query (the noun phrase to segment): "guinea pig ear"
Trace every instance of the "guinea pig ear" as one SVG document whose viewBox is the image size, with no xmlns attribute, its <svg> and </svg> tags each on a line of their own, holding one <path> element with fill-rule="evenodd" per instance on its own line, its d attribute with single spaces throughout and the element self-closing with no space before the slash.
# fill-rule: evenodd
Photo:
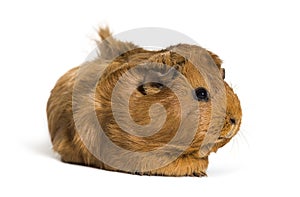
<svg viewBox="0 0 300 197">
<path fill-rule="evenodd" d="M 225 68 L 221 68 L 221 70 L 222 78 L 225 79 Z"/>
<path fill-rule="evenodd" d="M 217 65 L 220 70 L 221 68 L 221 66 L 223 62 L 222 61 L 219 57 L 219 56 L 208 50 L 207 51 L 210 55 L 214 61 L 216 65 Z"/>
<path fill-rule="evenodd" d="M 145 70 L 143 71 L 144 75 L 142 85 L 138 86 L 137 90 L 144 95 L 150 95 L 155 94 L 161 91 L 172 83 L 173 80 L 177 77 L 179 73 L 176 66 L 172 67 L 166 65 L 161 63 L 146 63 L 148 64 Z"/>
<path fill-rule="evenodd" d="M 222 61 L 219 57 L 219 56 L 210 51 L 207 50 L 210 55 L 214 61 L 216 65 L 217 65 L 220 70 L 222 78 L 225 79 L 225 69 L 221 67 L 221 66 L 223 62 Z"/>
<path fill-rule="evenodd" d="M 164 86 L 163 84 L 155 82 L 150 82 L 139 86 L 137 89 L 141 94 L 146 95 L 150 95 L 155 94 L 161 91 L 161 90 Z"/>
<path fill-rule="evenodd" d="M 100 58 L 104 60 L 112 60 L 117 57 L 126 52 L 140 47 L 137 46 L 130 42 L 124 42 L 117 40 L 114 38 L 113 38 L 111 33 L 108 27 L 104 27 L 106 28 L 100 28 L 98 32 L 98 34 L 101 39 L 101 41 L 96 41 L 98 48 L 100 52 Z"/>
</svg>

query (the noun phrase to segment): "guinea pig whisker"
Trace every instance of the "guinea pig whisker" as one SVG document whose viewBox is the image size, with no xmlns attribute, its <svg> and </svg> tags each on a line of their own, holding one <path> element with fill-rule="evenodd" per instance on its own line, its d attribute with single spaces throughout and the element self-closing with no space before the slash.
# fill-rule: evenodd
<svg viewBox="0 0 300 197">
<path fill-rule="evenodd" d="M 233 154 L 234 151 L 238 151 L 239 150 L 239 146 L 237 138 L 233 138 L 235 139 L 232 139 L 231 150 L 230 150 Z"/>
<path fill-rule="evenodd" d="M 248 141 L 244 133 L 244 130 L 241 130 L 238 132 L 238 136 L 241 137 L 242 140 L 246 143 L 248 147 L 250 146 Z"/>
<path fill-rule="evenodd" d="M 235 83 L 234 85 L 231 81 L 229 84 L 229 86 L 233 89 L 238 90 L 239 88 L 239 86 Z"/>
<path fill-rule="evenodd" d="M 232 87 L 233 89 L 238 90 L 239 88 L 240 87 L 236 84 L 235 83 Z"/>
</svg>

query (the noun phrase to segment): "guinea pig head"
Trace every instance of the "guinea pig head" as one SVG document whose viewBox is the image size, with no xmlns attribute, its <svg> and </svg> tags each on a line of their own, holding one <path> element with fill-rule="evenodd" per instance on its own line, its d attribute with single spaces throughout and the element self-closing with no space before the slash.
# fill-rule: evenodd
<svg viewBox="0 0 300 197">
<path fill-rule="evenodd" d="M 238 132 L 241 122 L 241 109 L 238 97 L 224 80 L 226 71 L 221 67 L 221 60 L 214 54 L 198 46 L 181 44 L 161 51 L 141 51 L 141 49 L 135 49 L 113 60 L 109 64 L 97 86 L 95 108 L 100 123 L 105 133 L 113 143 L 122 148 L 131 151 L 148 152 L 164 147 L 164 154 L 179 153 L 183 154 L 198 153 L 203 157 L 223 146 Z"/>
</svg>

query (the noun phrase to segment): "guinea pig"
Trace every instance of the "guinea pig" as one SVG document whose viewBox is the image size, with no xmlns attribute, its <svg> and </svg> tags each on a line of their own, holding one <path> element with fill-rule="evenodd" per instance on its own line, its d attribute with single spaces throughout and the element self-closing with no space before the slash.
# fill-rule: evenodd
<svg viewBox="0 0 300 197">
<path fill-rule="evenodd" d="M 54 151 L 58 153 L 64 162 L 89 166 L 107 170 L 143 175 L 180 176 L 205 176 L 208 165 L 208 157 L 211 152 L 215 152 L 230 141 L 238 133 L 241 123 L 242 113 L 239 99 L 230 86 L 224 81 L 225 75 L 225 69 L 221 67 L 222 62 L 217 55 L 197 45 L 179 44 L 160 50 L 147 50 L 137 46 L 130 42 L 122 42 L 112 37 L 108 28 L 99 29 L 101 40 L 96 43 L 100 52 L 96 58 L 70 70 L 59 79 L 51 92 L 47 105 L 47 114 L 49 131 Z"/>
</svg>

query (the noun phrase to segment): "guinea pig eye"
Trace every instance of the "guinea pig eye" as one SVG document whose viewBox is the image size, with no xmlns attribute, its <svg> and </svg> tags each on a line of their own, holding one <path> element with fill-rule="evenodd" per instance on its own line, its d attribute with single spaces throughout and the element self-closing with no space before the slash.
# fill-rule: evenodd
<svg viewBox="0 0 300 197">
<path fill-rule="evenodd" d="M 200 88 L 195 89 L 195 95 L 197 100 L 199 101 L 203 101 L 207 102 L 209 99 L 209 95 L 208 91 L 204 88 L 202 87 L 198 87 Z"/>
</svg>

